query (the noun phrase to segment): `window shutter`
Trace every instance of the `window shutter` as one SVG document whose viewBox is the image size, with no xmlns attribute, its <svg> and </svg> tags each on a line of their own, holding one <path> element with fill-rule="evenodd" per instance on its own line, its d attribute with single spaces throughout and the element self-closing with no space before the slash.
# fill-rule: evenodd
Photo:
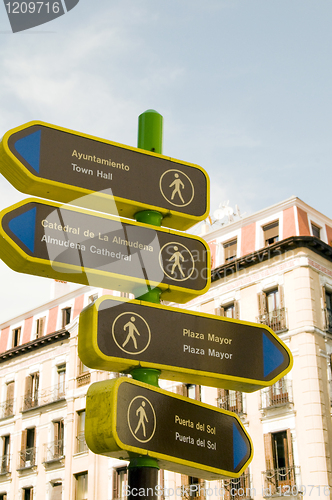
<svg viewBox="0 0 332 500">
<path fill-rule="evenodd" d="M 33 500 L 33 487 L 31 487 L 30 492 L 30 500 Z"/>
<path fill-rule="evenodd" d="M 265 456 L 266 466 L 266 470 L 273 470 L 274 468 L 273 452 L 272 443 L 272 437 L 271 433 L 267 433 L 269 434 L 264 434 L 264 446 Z"/>
<path fill-rule="evenodd" d="M 175 387 L 175 393 L 183 396 L 185 395 L 186 388 L 185 384 L 180 384 Z"/>
<path fill-rule="evenodd" d="M 220 306 L 216 308 L 215 309 L 215 315 L 222 316 L 224 316 L 225 315 L 224 310 L 225 309 L 221 306 Z"/>
<path fill-rule="evenodd" d="M 114 469 L 113 472 L 113 500 L 117 499 L 119 498 L 118 489 L 118 474 L 116 469 Z"/>
<path fill-rule="evenodd" d="M 54 442 L 57 442 L 59 438 L 59 428 L 60 422 L 54 422 L 53 425 Z"/>
<path fill-rule="evenodd" d="M 284 289 L 283 285 L 279 285 L 278 287 L 279 297 L 279 308 L 282 309 L 285 307 L 284 296 Z"/>
<path fill-rule="evenodd" d="M 199 401 L 201 401 L 201 389 L 200 385 L 196 385 L 195 388 L 195 399 Z"/>
<path fill-rule="evenodd" d="M 260 292 L 258 295 L 258 304 L 259 316 L 266 314 L 268 314 L 267 313 L 266 294 L 264 292 Z"/>
<path fill-rule="evenodd" d="M 289 429 L 287 429 L 287 445 L 288 461 L 288 465 L 290 468 L 294 467 L 293 453 L 292 448 L 292 441 L 291 430 Z"/>
<path fill-rule="evenodd" d="M 7 383 L 7 392 L 6 399 L 8 400 L 12 400 L 14 399 L 14 395 L 15 385 L 14 381 Z"/>
<path fill-rule="evenodd" d="M 323 315 L 323 329 L 326 330 L 328 326 L 327 310 L 326 299 L 326 290 L 324 285 L 322 288 L 322 297 Z"/>
<path fill-rule="evenodd" d="M 234 301 L 234 318 L 236 319 L 240 319 L 240 312 L 239 301 Z"/>
<path fill-rule="evenodd" d="M 26 377 L 25 390 L 25 395 L 31 397 L 32 393 L 32 378 L 33 377 L 30 376 Z"/>
<path fill-rule="evenodd" d="M 62 498 L 62 483 L 54 483 L 52 489 L 52 493 L 51 500 L 61 500 Z"/>
</svg>

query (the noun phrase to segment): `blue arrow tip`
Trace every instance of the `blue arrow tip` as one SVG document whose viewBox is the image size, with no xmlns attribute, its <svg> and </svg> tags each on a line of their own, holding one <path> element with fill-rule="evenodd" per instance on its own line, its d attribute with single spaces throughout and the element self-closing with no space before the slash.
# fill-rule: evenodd
<svg viewBox="0 0 332 500">
<path fill-rule="evenodd" d="M 236 424 L 234 422 L 233 425 L 233 464 L 234 470 L 237 468 L 241 461 L 245 458 L 248 453 L 248 443 L 240 432 Z"/>
<path fill-rule="evenodd" d="M 269 339 L 265 333 L 263 333 L 263 363 L 264 377 L 266 377 L 274 370 L 282 364 L 284 360 L 284 356 L 280 349 Z"/>
<path fill-rule="evenodd" d="M 34 245 L 36 225 L 36 206 L 28 211 L 21 214 L 9 221 L 8 227 L 18 239 L 32 252 L 34 252 Z"/>
<path fill-rule="evenodd" d="M 16 150 L 27 162 L 37 173 L 39 173 L 40 155 L 41 130 L 36 131 L 22 138 L 17 140 L 14 145 Z"/>
</svg>

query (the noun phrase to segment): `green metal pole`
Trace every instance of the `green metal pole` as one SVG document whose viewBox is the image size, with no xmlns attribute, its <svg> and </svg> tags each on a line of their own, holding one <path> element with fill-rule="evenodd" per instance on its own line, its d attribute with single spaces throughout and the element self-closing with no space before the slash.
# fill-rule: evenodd
<svg viewBox="0 0 332 500">
<path fill-rule="evenodd" d="M 137 500 L 138 492 L 142 493 L 139 500 L 157 500 L 158 472 L 159 468 L 157 460 L 147 456 L 140 456 L 131 458 L 128 468 L 128 481 L 129 491 L 128 500 Z M 162 154 L 162 130 L 163 118 L 160 114 L 153 110 L 149 110 L 139 115 L 138 126 L 138 147 L 146 150 Z M 131 371 L 133 379 L 158 387 L 158 382 L 160 371 L 155 369 L 146 369 L 137 367 Z M 163 217 L 161 213 L 151 210 L 146 210 L 136 213 L 135 217 L 138 222 L 160 227 Z M 136 298 L 147 302 L 160 303 L 160 298 L 161 290 L 158 288 L 150 289 L 147 293 L 144 287 L 144 293 Z"/>
</svg>

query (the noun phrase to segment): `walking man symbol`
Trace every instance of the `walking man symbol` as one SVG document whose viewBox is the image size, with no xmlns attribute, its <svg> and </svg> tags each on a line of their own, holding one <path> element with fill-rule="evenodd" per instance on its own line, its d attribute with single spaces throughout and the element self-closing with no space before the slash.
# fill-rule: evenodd
<svg viewBox="0 0 332 500">
<path fill-rule="evenodd" d="M 177 245 L 176 247 L 175 245 L 174 248 L 175 252 L 173 254 L 170 258 L 169 261 L 173 261 L 174 259 L 174 263 L 172 267 L 171 273 L 173 276 L 176 267 L 178 268 L 182 276 L 184 277 L 185 275 L 181 267 L 180 258 L 183 263 L 184 259 L 184 258 L 178 249 Z"/>
<path fill-rule="evenodd" d="M 136 428 L 134 432 L 136 435 L 138 431 L 139 430 L 141 426 L 142 428 L 144 437 L 146 437 L 146 435 L 145 420 L 148 424 L 148 420 L 144 407 L 146 403 L 143 400 L 141 404 L 139 407 L 136 411 L 136 416 L 140 415 L 139 416 L 139 420 Z"/>
<path fill-rule="evenodd" d="M 175 180 L 168 186 L 170 187 L 174 187 L 174 189 L 171 196 L 171 199 L 172 201 L 177 193 L 180 199 L 181 199 L 182 203 L 186 203 L 185 202 L 182 196 L 181 189 L 182 188 L 183 190 L 185 186 L 184 185 L 180 178 L 178 173 L 175 173 L 174 176 L 175 176 Z"/>
<path fill-rule="evenodd" d="M 124 330 L 126 331 L 128 327 L 128 334 L 123 344 L 122 343 L 122 347 L 125 347 L 127 343 L 128 343 L 130 339 L 133 341 L 135 349 L 137 349 L 137 343 L 135 335 L 135 332 L 139 337 L 140 335 L 140 334 L 134 323 L 135 322 L 135 318 L 136 317 L 132 316 L 129 322 L 124 325 Z"/>
</svg>

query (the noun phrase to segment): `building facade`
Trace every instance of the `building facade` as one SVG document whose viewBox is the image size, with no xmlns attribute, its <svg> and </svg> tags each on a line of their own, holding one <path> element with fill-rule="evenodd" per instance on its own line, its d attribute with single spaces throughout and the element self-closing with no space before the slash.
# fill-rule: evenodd
<svg viewBox="0 0 332 500">
<path fill-rule="evenodd" d="M 332 303 L 332 221 L 295 197 L 254 214 L 205 231 L 204 237 L 211 248 L 212 264 L 212 284 L 208 293 L 180 307 L 268 325 L 288 346 L 293 354 L 294 366 L 291 372 L 272 387 L 250 394 L 227 390 L 161 381 L 161 386 L 175 392 L 238 413 L 254 443 L 254 459 L 243 475 L 237 480 L 210 482 L 160 470 L 159 482 L 163 489 L 162 498 L 205 499 L 209 497 L 222 500 L 259 499 L 282 496 L 300 499 L 306 494 L 312 498 L 331 497 L 332 482 L 331 467 L 332 439 L 331 408 Z M 81 287 L 73 291 L 67 283 L 55 283 L 55 298 L 42 306 L 10 320 L 0 326 L 0 500 L 112 500 L 123 498 L 127 475 L 127 463 L 94 454 L 87 449 L 84 437 L 86 392 L 91 383 L 119 375 L 90 369 L 82 365 L 77 353 L 78 318 L 82 309 L 102 294 L 117 293 L 90 287 Z M 248 353 L 251 362 L 255 363 L 255 353 Z"/>
</svg>

